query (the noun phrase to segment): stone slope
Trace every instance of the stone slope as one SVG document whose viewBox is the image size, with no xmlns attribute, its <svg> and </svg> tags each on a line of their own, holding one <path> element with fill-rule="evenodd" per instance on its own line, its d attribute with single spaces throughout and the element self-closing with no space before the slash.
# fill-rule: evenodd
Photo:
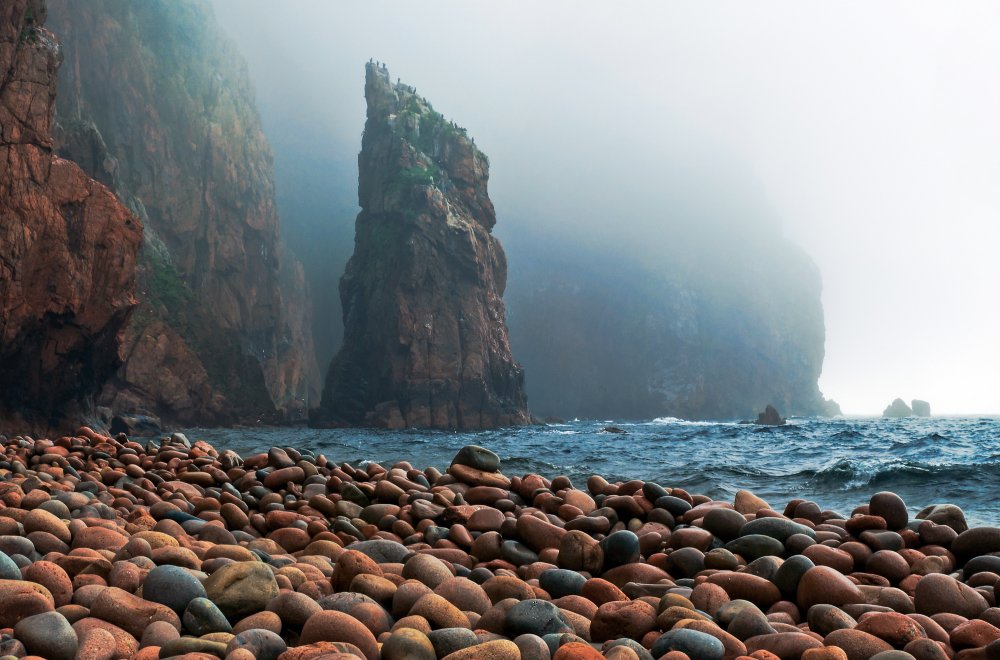
<svg viewBox="0 0 1000 660">
<path fill-rule="evenodd" d="M 497 218 L 487 191 L 489 161 L 461 128 L 446 120 L 408 86 L 391 83 L 387 69 L 371 63 L 366 67 L 367 118 L 359 161 L 359 199 L 362 210 L 357 219 L 355 250 L 340 285 L 345 327 L 344 343 L 328 374 L 318 422 L 383 426 L 476 429 L 530 423 L 521 370 L 511 354 L 502 299 L 507 277 L 506 257 L 492 230 Z"/>
<path fill-rule="evenodd" d="M 102 402 L 117 409 L 144 409 L 179 423 L 227 423 L 275 418 L 275 408 L 290 417 L 301 417 L 320 388 L 315 359 L 307 311 L 293 307 L 305 300 L 303 278 L 294 276 L 297 265 L 281 248 L 274 196 L 270 148 L 261 129 L 248 72 L 240 54 L 220 32 L 209 7 L 199 0 L 134 2 L 50 0 L 53 28 L 63 37 L 66 66 L 61 74 L 57 112 L 61 130 L 58 149 L 105 183 L 145 221 L 148 231 L 140 269 L 140 310 L 127 332 L 127 361 L 102 396 Z"/>
<path fill-rule="evenodd" d="M 122 332 L 134 307 L 136 257 L 142 238 L 142 225 L 107 188 L 86 175 L 77 164 L 53 155 L 52 121 L 57 75 L 61 61 L 58 40 L 44 26 L 46 10 L 43 0 L 9 0 L 0 5 L 0 149 L 0 389 L 0 415 L 27 429 L 61 425 L 66 417 L 84 414 L 99 387 L 121 363 Z"/>
</svg>

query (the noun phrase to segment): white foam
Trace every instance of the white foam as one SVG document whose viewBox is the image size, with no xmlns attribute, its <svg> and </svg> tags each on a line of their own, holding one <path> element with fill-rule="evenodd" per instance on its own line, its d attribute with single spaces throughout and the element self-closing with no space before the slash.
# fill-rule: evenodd
<svg viewBox="0 0 1000 660">
<path fill-rule="evenodd" d="M 648 426 L 657 425 L 667 425 L 690 426 L 727 426 L 735 423 L 732 422 L 699 421 L 685 420 L 674 417 L 666 416 L 668 417 L 659 417 L 643 424 Z"/>
</svg>

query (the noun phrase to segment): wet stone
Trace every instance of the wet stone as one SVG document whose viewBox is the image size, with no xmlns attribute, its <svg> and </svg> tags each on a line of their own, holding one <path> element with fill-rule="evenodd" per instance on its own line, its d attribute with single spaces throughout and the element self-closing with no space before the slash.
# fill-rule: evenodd
<svg viewBox="0 0 1000 660">
<path fill-rule="evenodd" d="M 230 632 L 232 627 L 225 616 L 215 604 L 206 598 L 199 597 L 191 600 L 183 614 L 182 623 L 187 631 L 196 636 L 201 636 L 217 632 Z"/>
<path fill-rule="evenodd" d="M 147 575 L 143 583 L 143 597 L 148 600 L 165 605 L 179 614 L 183 613 L 192 600 L 199 597 L 203 598 L 207 595 L 203 584 L 187 570 L 178 566 L 168 565 L 154 567 Z"/>
<path fill-rule="evenodd" d="M 493 452 L 478 445 L 468 445 L 459 450 L 452 462 L 454 464 L 463 465 L 486 472 L 497 472 L 500 467 L 500 458 Z"/>
<path fill-rule="evenodd" d="M 553 599 L 559 598 L 569 595 L 579 595 L 581 592 L 586 581 L 586 578 L 578 572 L 561 569 L 551 569 L 542 572 L 539 577 L 540 586 L 551 595 Z"/>
<path fill-rule="evenodd" d="M 558 608 L 550 602 L 537 599 L 530 599 L 519 602 L 508 611 L 505 618 L 504 627 L 508 636 L 512 638 L 524 634 L 532 634 L 542 637 L 547 634 L 573 631 L 572 628 Z"/>
<path fill-rule="evenodd" d="M 690 659 L 707 660 L 723 660 L 725 649 L 723 643 L 718 639 L 705 633 L 688 629 L 675 629 L 665 633 L 656 639 L 650 650 L 651 654 L 656 658 L 660 658 L 671 651 L 679 651 L 686 654 Z"/>
</svg>

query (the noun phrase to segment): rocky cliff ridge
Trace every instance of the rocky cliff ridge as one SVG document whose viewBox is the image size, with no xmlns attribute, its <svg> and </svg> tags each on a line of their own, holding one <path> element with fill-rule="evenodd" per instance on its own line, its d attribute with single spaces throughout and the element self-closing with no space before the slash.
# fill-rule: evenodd
<svg viewBox="0 0 1000 660">
<path fill-rule="evenodd" d="M 57 38 L 43 26 L 47 12 L 43 0 L 6 0 L 0 7 L 0 215 L 0 416 L 11 429 L 42 429 L 61 425 L 66 416 L 84 414 L 104 380 L 121 364 L 122 333 L 135 305 L 136 256 L 142 239 L 142 225 L 105 186 L 92 179 L 76 164 L 53 154 L 52 119 L 61 54 Z"/>
<path fill-rule="evenodd" d="M 53 28 L 63 39 L 66 64 L 60 76 L 57 104 L 58 150 L 111 188 L 144 222 L 147 230 L 139 267 L 139 307 L 125 334 L 125 362 L 101 394 L 100 402 L 117 410 L 146 410 L 174 423 L 221 424 L 262 421 L 301 417 L 318 396 L 320 380 L 315 360 L 301 268 L 281 249 L 272 178 L 272 157 L 256 111 L 253 88 L 241 55 L 219 30 L 209 7 L 201 1 L 49 0 Z"/>
<path fill-rule="evenodd" d="M 392 82 L 385 67 L 369 63 L 366 69 L 367 118 L 359 161 L 359 199 L 362 210 L 356 221 L 355 249 L 340 284 L 345 329 L 344 344 L 330 367 L 316 422 L 383 426 L 479 429 L 530 423 L 522 373 L 510 350 L 503 299 L 508 269 L 503 248 L 491 232 L 497 217 L 487 191 L 489 162 L 463 129 L 447 120 L 409 86 Z"/>
</svg>

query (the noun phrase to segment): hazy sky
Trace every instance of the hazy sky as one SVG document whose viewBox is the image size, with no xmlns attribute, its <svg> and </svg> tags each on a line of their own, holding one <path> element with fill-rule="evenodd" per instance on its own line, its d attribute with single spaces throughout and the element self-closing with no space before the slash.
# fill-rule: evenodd
<svg viewBox="0 0 1000 660">
<path fill-rule="evenodd" d="M 498 232 L 503 239 L 505 218 L 542 215 L 575 224 L 592 235 L 623 230 L 605 209 L 655 201 L 659 168 L 680 158 L 703 171 L 727 171 L 714 194 L 729 200 L 736 171 L 763 197 L 788 236 L 809 253 L 822 271 L 827 332 L 826 359 L 820 388 L 849 414 L 878 413 L 893 397 L 928 399 L 936 413 L 1000 412 L 1000 222 L 1000 2 L 639 2 L 627 3 L 551 2 L 327 2 L 323 0 L 212 0 L 221 23 L 247 55 L 263 106 L 315 131 L 317 149 L 335 148 L 347 165 L 355 160 L 364 118 L 363 63 L 374 56 L 468 130 L 491 159 L 491 193 L 499 214 Z M 656 215 L 647 213 L 641 230 L 656 230 Z"/>
</svg>

